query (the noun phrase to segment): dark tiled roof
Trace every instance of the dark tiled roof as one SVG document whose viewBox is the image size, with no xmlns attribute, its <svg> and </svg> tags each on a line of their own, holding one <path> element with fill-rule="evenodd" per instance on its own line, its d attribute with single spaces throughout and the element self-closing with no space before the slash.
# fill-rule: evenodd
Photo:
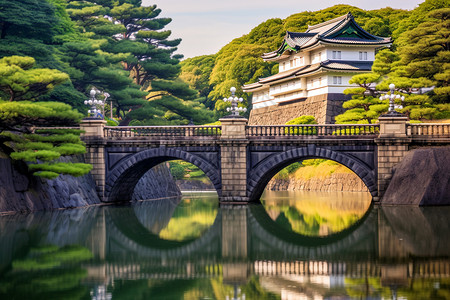
<svg viewBox="0 0 450 300">
<path fill-rule="evenodd" d="M 372 45 L 389 44 L 393 41 L 389 38 L 385 38 L 374 40 L 369 40 L 357 38 L 323 38 L 322 41 L 331 43 L 344 44 L 356 44 L 360 45 L 361 44 Z"/>
<path fill-rule="evenodd" d="M 344 61 L 328 60 L 321 63 L 322 67 L 323 67 L 327 69 L 342 70 L 346 70 L 357 71 L 355 70 L 364 71 L 370 71 L 373 63 L 372 61 Z"/>
<path fill-rule="evenodd" d="M 298 67 L 287 71 L 281 72 L 277 74 L 264 78 L 260 79 L 259 80 L 260 83 L 266 83 L 280 79 L 283 79 L 291 76 L 295 76 L 298 72 L 300 72 L 305 69 L 309 68 L 311 66 L 301 66 L 303 67 Z"/>
<path fill-rule="evenodd" d="M 315 25 L 309 26 L 308 27 L 307 33 L 311 33 L 322 34 L 327 31 L 331 29 L 341 22 L 343 20 L 344 20 L 351 15 L 349 12 L 348 14 L 329 20 Z"/>
<path fill-rule="evenodd" d="M 302 33 L 291 32 L 287 32 L 281 47 L 275 51 L 263 54 L 262 57 L 265 60 L 273 60 L 279 58 L 287 51 L 298 51 L 312 46 L 321 41 L 328 43 L 343 44 L 366 45 L 386 45 L 392 42 L 391 38 L 385 38 L 376 36 L 369 33 L 360 27 L 355 21 L 350 12 L 349 14 L 309 27 L 307 31 Z"/>
<path fill-rule="evenodd" d="M 300 47 L 312 39 L 312 38 L 316 36 L 316 34 L 314 33 L 301 33 L 291 32 L 287 32 L 286 35 L 285 40 L 288 45 L 293 48 Z"/>
<path fill-rule="evenodd" d="M 284 79 L 291 77 L 295 77 L 307 74 L 318 70 L 321 68 L 329 70 L 344 71 L 370 71 L 373 63 L 372 61 L 352 61 L 332 60 L 328 60 L 320 63 L 315 64 L 301 67 L 282 72 L 265 78 L 260 78 L 258 82 L 246 85 L 243 87 L 245 90 L 249 90 L 261 87 L 265 84 L 272 82 L 277 80 Z"/>
<path fill-rule="evenodd" d="M 261 83 L 257 82 L 249 84 L 247 84 L 243 86 L 243 89 L 248 91 L 254 89 L 259 88 L 263 86 Z"/>
</svg>

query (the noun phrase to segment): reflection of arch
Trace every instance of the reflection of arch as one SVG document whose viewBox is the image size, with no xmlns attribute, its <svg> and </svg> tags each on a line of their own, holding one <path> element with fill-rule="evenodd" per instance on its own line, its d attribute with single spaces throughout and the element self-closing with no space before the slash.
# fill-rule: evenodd
<svg viewBox="0 0 450 300">
<path fill-rule="evenodd" d="M 246 256 L 249 261 L 260 260 L 281 260 L 286 259 L 319 260 L 365 259 L 376 257 L 376 246 L 378 241 L 377 230 L 378 210 L 374 208 L 368 211 L 361 220 L 349 228 L 339 233 L 326 237 L 317 238 L 304 236 L 291 232 L 281 227 L 270 218 L 261 204 L 252 205 L 232 208 L 235 210 L 246 210 L 244 214 L 238 214 L 246 216 L 246 239 L 238 239 L 234 241 L 248 243 L 248 247 L 235 246 L 247 250 Z M 109 251 L 122 259 L 130 260 L 142 258 L 151 258 L 181 261 L 195 257 L 217 261 L 222 257 L 223 251 L 222 247 L 230 247 L 222 236 L 224 228 L 236 227 L 236 223 L 228 223 L 229 218 L 224 218 L 220 209 L 212 226 L 199 238 L 182 242 L 162 240 L 143 226 L 135 216 L 133 210 L 128 207 L 108 208 L 107 219 L 108 243 Z M 243 220 L 239 218 L 230 218 L 236 221 L 241 225 Z M 116 255 L 120 253 L 124 255 Z"/>
<path fill-rule="evenodd" d="M 365 163 L 358 159 L 347 154 L 324 148 L 314 147 L 312 151 L 310 147 L 304 147 L 302 148 L 292 149 L 282 153 L 271 155 L 266 158 L 257 164 L 255 168 L 250 171 L 248 177 L 247 194 L 252 202 L 259 200 L 267 184 L 273 176 L 285 167 L 294 162 L 301 160 L 319 158 L 327 159 L 335 161 L 345 166 L 354 172 L 364 183 L 368 188 L 372 196 L 377 196 L 377 188 L 375 176 L 375 171 Z"/>
<path fill-rule="evenodd" d="M 263 206 L 259 204 L 249 206 L 248 222 L 251 236 L 252 236 L 251 255 L 252 259 L 275 259 L 284 257 L 286 254 L 301 259 L 335 259 L 361 256 L 364 257 L 374 257 L 377 243 L 377 209 L 370 208 L 362 218 L 350 227 L 338 233 L 323 237 L 311 237 L 298 234 L 284 229 L 269 217 Z"/>
<path fill-rule="evenodd" d="M 107 202 L 122 201 L 130 201 L 135 187 L 140 178 L 150 169 L 158 164 L 169 160 L 180 159 L 193 164 L 202 170 L 211 181 L 219 195 L 221 194 L 221 186 L 219 170 L 205 160 L 195 155 L 185 151 L 173 148 L 167 148 L 163 147 L 143 151 L 132 155 L 120 162 L 107 176 L 105 183 L 105 198 Z"/>
<path fill-rule="evenodd" d="M 158 258 L 165 257 L 173 259 L 196 256 L 201 257 L 210 252 L 217 253 L 221 251 L 218 248 L 221 242 L 212 242 L 220 238 L 221 224 L 221 215 L 219 211 L 213 224 L 201 237 L 192 240 L 180 241 L 163 240 L 157 235 L 153 233 L 142 225 L 136 216 L 134 210 L 129 207 L 115 207 L 107 210 L 107 227 L 110 244 L 119 245 L 118 249 L 122 250 L 127 255 L 136 255 L 139 257 L 151 257 Z"/>
</svg>

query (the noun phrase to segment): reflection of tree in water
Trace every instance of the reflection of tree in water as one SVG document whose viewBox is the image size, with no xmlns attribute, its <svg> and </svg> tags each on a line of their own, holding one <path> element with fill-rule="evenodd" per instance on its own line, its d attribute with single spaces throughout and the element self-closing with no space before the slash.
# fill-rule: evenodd
<svg viewBox="0 0 450 300">
<path fill-rule="evenodd" d="M 89 289 L 80 285 L 80 281 L 87 276 L 87 271 L 79 267 L 80 263 L 88 260 L 92 258 L 92 254 L 88 249 L 78 246 L 67 246 L 60 248 L 56 246 L 45 246 L 31 249 L 23 259 L 13 260 L 11 270 L 0 279 L 0 299 L 81 299 L 89 296 Z"/>
<path fill-rule="evenodd" d="M 134 205 L 134 211 L 140 223 L 146 228 L 154 234 L 159 235 L 161 239 L 182 241 L 200 237 L 208 228 L 212 226 L 217 215 L 218 207 L 217 197 L 208 197 L 204 198 L 182 198 L 167 199 L 139 202 Z"/>
<path fill-rule="evenodd" d="M 222 278 L 215 278 L 211 279 L 205 278 L 200 279 L 190 279 L 180 280 L 180 279 L 168 281 L 151 279 L 152 280 L 126 281 L 119 281 L 115 282 L 112 297 L 114 299 L 168 299 L 225 299 L 228 295 L 228 299 L 232 299 L 234 292 L 234 286 L 223 283 Z M 257 277 L 254 276 L 244 285 L 239 286 L 240 294 L 245 295 L 245 299 L 252 300 L 259 300 L 280 299 L 280 296 L 274 294 L 263 289 Z"/>
<path fill-rule="evenodd" d="M 158 235 L 168 224 L 177 206 L 181 201 L 181 197 L 174 198 L 164 199 L 145 201 L 137 202 L 133 204 L 133 208 L 136 216 L 142 225 L 154 234 Z"/>
<path fill-rule="evenodd" d="M 360 220 L 367 211 L 370 205 L 370 201 L 361 201 L 361 199 L 344 201 L 337 201 L 330 196 L 329 199 L 299 199 L 295 201 L 286 202 L 281 199 L 269 198 L 263 201 L 266 210 L 274 221 L 284 228 L 303 235 L 314 236 L 324 236 L 336 233 L 345 230 Z"/>
<path fill-rule="evenodd" d="M 159 299 L 163 300 L 170 299 L 197 299 L 210 298 L 214 293 L 213 289 L 208 279 L 199 279 L 173 280 L 169 281 L 161 280 L 155 280 L 126 281 L 119 281 L 115 282 L 114 289 L 112 295 L 112 299 L 133 299 L 137 300 L 142 299 Z"/>
<path fill-rule="evenodd" d="M 380 278 L 374 277 L 369 277 L 367 278 L 345 278 L 345 284 L 346 290 L 349 296 L 353 299 L 362 299 L 366 298 L 377 299 L 391 299 L 394 292 L 398 299 L 416 299 L 431 300 L 450 299 L 450 279 L 438 278 L 434 279 L 430 278 L 410 278 L 408 284 L 405 286 L 392 287 L 382 286 L 380 282 Z"/>
<path fill-rule="evenodd" d="M 160 232 L 160 237 L 165 239 L 182 241 L 189 239 L 194 239 L 199 237 L 213 225 L 218 212 L 218 204 L 217 197 L 207 197 L 205 198 L 185 198 L 177 207 L 167 227 Z"/>
<path fill-rule="evenodd" d="M 292 231 L 292 227 L 290 222 L 289 219 L 290 218 L 287 218 L 284 212 L 281 212 L 275 220 L 275 222 L 279 225 L 284 228 Z"/>
</svg>

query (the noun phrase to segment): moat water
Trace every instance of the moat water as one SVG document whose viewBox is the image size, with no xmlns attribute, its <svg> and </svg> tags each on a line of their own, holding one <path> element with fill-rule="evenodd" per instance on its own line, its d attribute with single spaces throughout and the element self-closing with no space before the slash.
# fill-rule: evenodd
<svg viewBox="0 0 450 300">
<path fill-rule="evenodd" d="M 266 192 L 261 199 L 262 205 L 234 206 L 219 205 L 216 193 L 186 194 L 183 198 L 144 201 L 125 206 L 102 206 L 79 209 L 0 216 L 0 299 L 243 299 L 450 299 L 450 207 L 380 207 L 371 205 L 370 196 L 365 193 Z"/>
</svg>

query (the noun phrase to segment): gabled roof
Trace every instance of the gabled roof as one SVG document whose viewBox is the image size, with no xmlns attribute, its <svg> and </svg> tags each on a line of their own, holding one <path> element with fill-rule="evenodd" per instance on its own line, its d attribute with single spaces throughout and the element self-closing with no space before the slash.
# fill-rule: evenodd
<svg viewBox="0 0 450 300">
<path fill-rule="evenodd" d="M 254 90 L 276 81 L 293 79 L 297 77 L 301 77 L 308 74 L 318 71 L 323 70 L 327 70 L 341 72 L 346 72 L 344 71 L 353 72 L 358 71 L 362 72 L 366 72 L 370 71 L 373 63 L 372 61 L 354 61 L 332 60 L 327 60 L 322 62 L 293 69 L 283 72 L 264 78 L 260 78 L 257 82 L 243 86 L 244 91 L 248 92 L 252 92 Z"/>
<path fill-rule="evenodd" d="M 302 33 L 291 32 L 287 32 L 281 46 L 275 51 L 263 54 L 262 57 L 265 61 L 275 60 L 286 57 L 292 53 L 315 46 L 319 43 L 326 44 L 349 45 L 364 45 L 387 46 L 392 42 L 391 38 L 378 37 L 369 33 L 363 29 L 356 23 L 352 14 L 348 12 L 348 14 L 313 26 L 309 26 L 307 31 Z"/>
</svg>

